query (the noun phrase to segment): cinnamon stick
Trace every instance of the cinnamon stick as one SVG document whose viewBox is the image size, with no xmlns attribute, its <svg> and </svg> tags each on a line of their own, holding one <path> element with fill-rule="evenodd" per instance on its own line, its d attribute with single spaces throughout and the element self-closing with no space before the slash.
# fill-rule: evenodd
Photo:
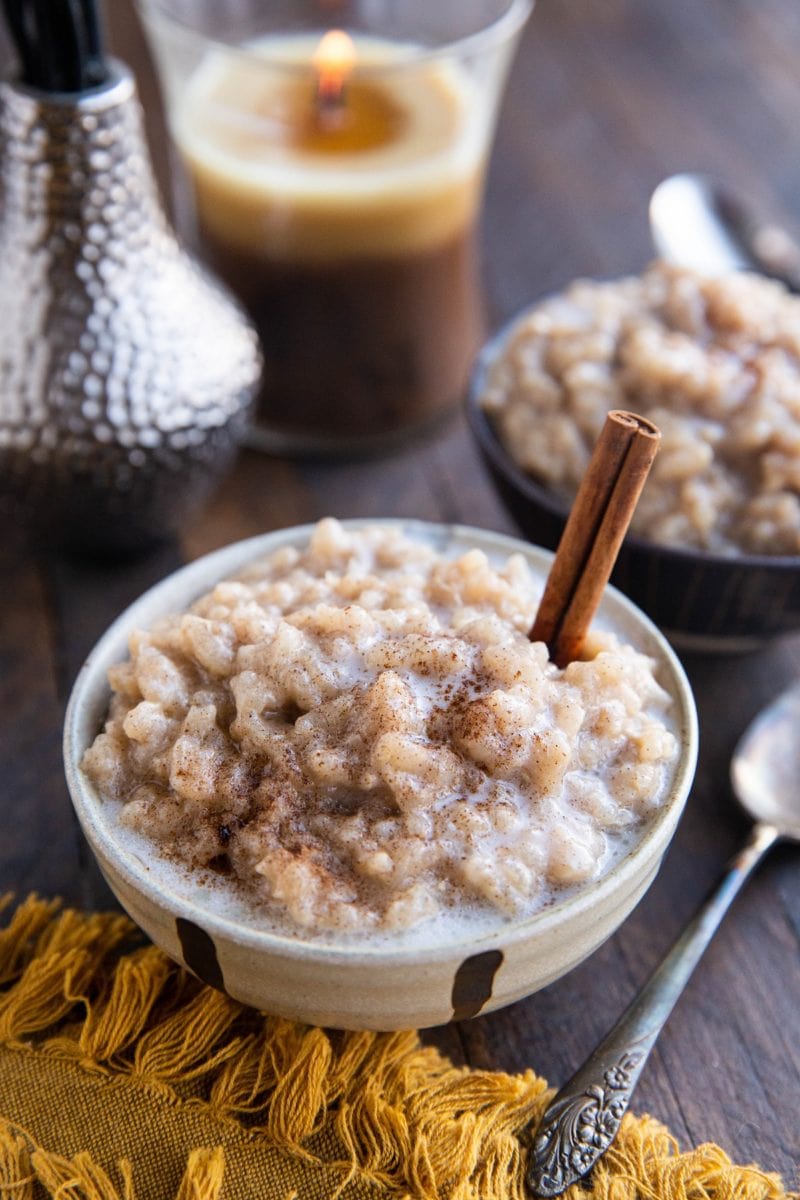
<svg viewBox="0 0 800 1200">
<path fill-rule="evenodd" d="M 658 448 L 661 432 L 649 421 L 630 412 L 612 411 L 607 417 L 565 527 L 529 637 L 533 641 L 545 641 L 553 662 L 562 667 L 579 657 L 583 642 L 613 568 L 640 494 Z"/>
</svg>

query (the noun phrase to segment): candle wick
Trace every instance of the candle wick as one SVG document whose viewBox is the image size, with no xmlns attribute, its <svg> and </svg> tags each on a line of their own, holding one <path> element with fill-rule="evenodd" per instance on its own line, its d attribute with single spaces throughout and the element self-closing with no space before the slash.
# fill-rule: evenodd
<svg viewBox="0 0 800 1200">
<path fill-rule="evenodd" d="M 346 86 L 343 80 L 334 81 L 321 77 L 318 81 L 316 90 L 315 105 L 318 123 L 325 131 L 334 131 L 340 129 L 343 125 L 346 111 L 347 91 Z"/>
</svg>

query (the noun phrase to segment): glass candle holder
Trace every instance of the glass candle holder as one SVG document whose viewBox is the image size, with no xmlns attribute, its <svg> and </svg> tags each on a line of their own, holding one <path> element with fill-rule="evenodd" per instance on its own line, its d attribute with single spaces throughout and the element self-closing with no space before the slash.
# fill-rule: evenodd
<svg viewBox="0 0 800 1200">
<path fill-rule="evenodd" d="M 459 403 L 485 327 L 477 248 L 477 230 L 486 168 L 499 102 L 512 51 L 534 0 L 139 0 L 162 76 L 172 134 L 188 171 L 194 203 L 193 228 L 182 231 L 248 308 L 261 336 L 266 367 L 253 441 L 270 451 L 348 452 L 377 449 L 438 419 Z"/>
</svg>

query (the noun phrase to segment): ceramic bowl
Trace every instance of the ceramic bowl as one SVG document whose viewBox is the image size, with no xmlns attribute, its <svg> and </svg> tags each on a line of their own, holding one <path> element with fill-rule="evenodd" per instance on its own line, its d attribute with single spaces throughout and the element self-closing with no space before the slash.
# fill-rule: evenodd
<svg viewBox="0 0 800 1200">
<path fill-rule="evenodd" d="M 691 691 L 679 662 L 660 632 L 624 596 L 608 588 L 597 622 L 613 624 L 623 636 L 657 660 L 660 680 L 673 696 L 681 744 L 680 758 L 668 797 L 639 842 L 609 873 L 526 920 L 501 922 L 488 933 L 422 949 L 351 942 L 326 945 L 305 937 L 281 936 L 205 910 L 187 887 L 165 885 L 149 854 L 139 854 L 120 844 L 109 812 L 78 765 L 103 723 L 109 702 L 108 668 L 126 657 L 129 631 L 150 625 L 159 616 L 185 608 L 220 579 L 281 546 L 306 543 L 311 526 L 267 534 L 217 551 L 176 572 L 144 595 L 117 619 L 90 654 L 77 680 L 67 710 L 64 746 L 67 780 L 78 818 L 104 875 L 122 906 L 155 943 L 209 984 L 250 1005 L 289 1018 L 336 1028 L 385 1030 L 432 1026 L 504 1006 L 552 982 L 593 952 L 623 921 L 652 881 L 677 824 L 693 778 L 697 748 L 696 712 Z M 348 529 L 367 524 L 399 525 L 407 535 L 423 537 L 447 554 L 478 546 L 497 561 L 520 551 L 538 574 L 546 575 L 552 555 L 520 541 L 474 529 L 409 521 L 349 521 Z"/>
<path fill-rule="evenodd" d="M 717 652 L 743 652 L 755 649 L 771 638 L 800 630 L 800 558 L 756 555 L 725 556 L 661 545 L 630 533 L 626 536 L 611 581 L 640 606 L 677 646 L 690 650 Z M 525 472 L 507 451 L 479 400 L 486 390 L 487 371 L 502 353 L 518 317 L 486 344 L 473 371 L 466 406 L 469 426 L 500 497 L 523 533 L 537 544 L 556 549 L 569 511 L 564 501 Z"/>
</svg>

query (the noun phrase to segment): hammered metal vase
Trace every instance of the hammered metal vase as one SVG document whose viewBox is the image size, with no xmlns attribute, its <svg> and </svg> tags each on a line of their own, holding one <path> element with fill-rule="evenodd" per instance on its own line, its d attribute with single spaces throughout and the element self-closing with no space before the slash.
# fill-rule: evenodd
<svg viewBox="0 0 800 1200">
<path fill-rule="evenodd" d="M 233 300 L 180 248 L 164 216 L 151 169 L 133 77 L 124 66 L 112 60 L 110 79 L 102 87 L 73 96 L 38 92 L 7 81 L 0 82 L 0 500 L 50 543 L 88 551 L 123 553 L 167 534 L 202 501 L 230 463 L 245 426 L 261 370 L 256 335 Z"/>
</svg>

